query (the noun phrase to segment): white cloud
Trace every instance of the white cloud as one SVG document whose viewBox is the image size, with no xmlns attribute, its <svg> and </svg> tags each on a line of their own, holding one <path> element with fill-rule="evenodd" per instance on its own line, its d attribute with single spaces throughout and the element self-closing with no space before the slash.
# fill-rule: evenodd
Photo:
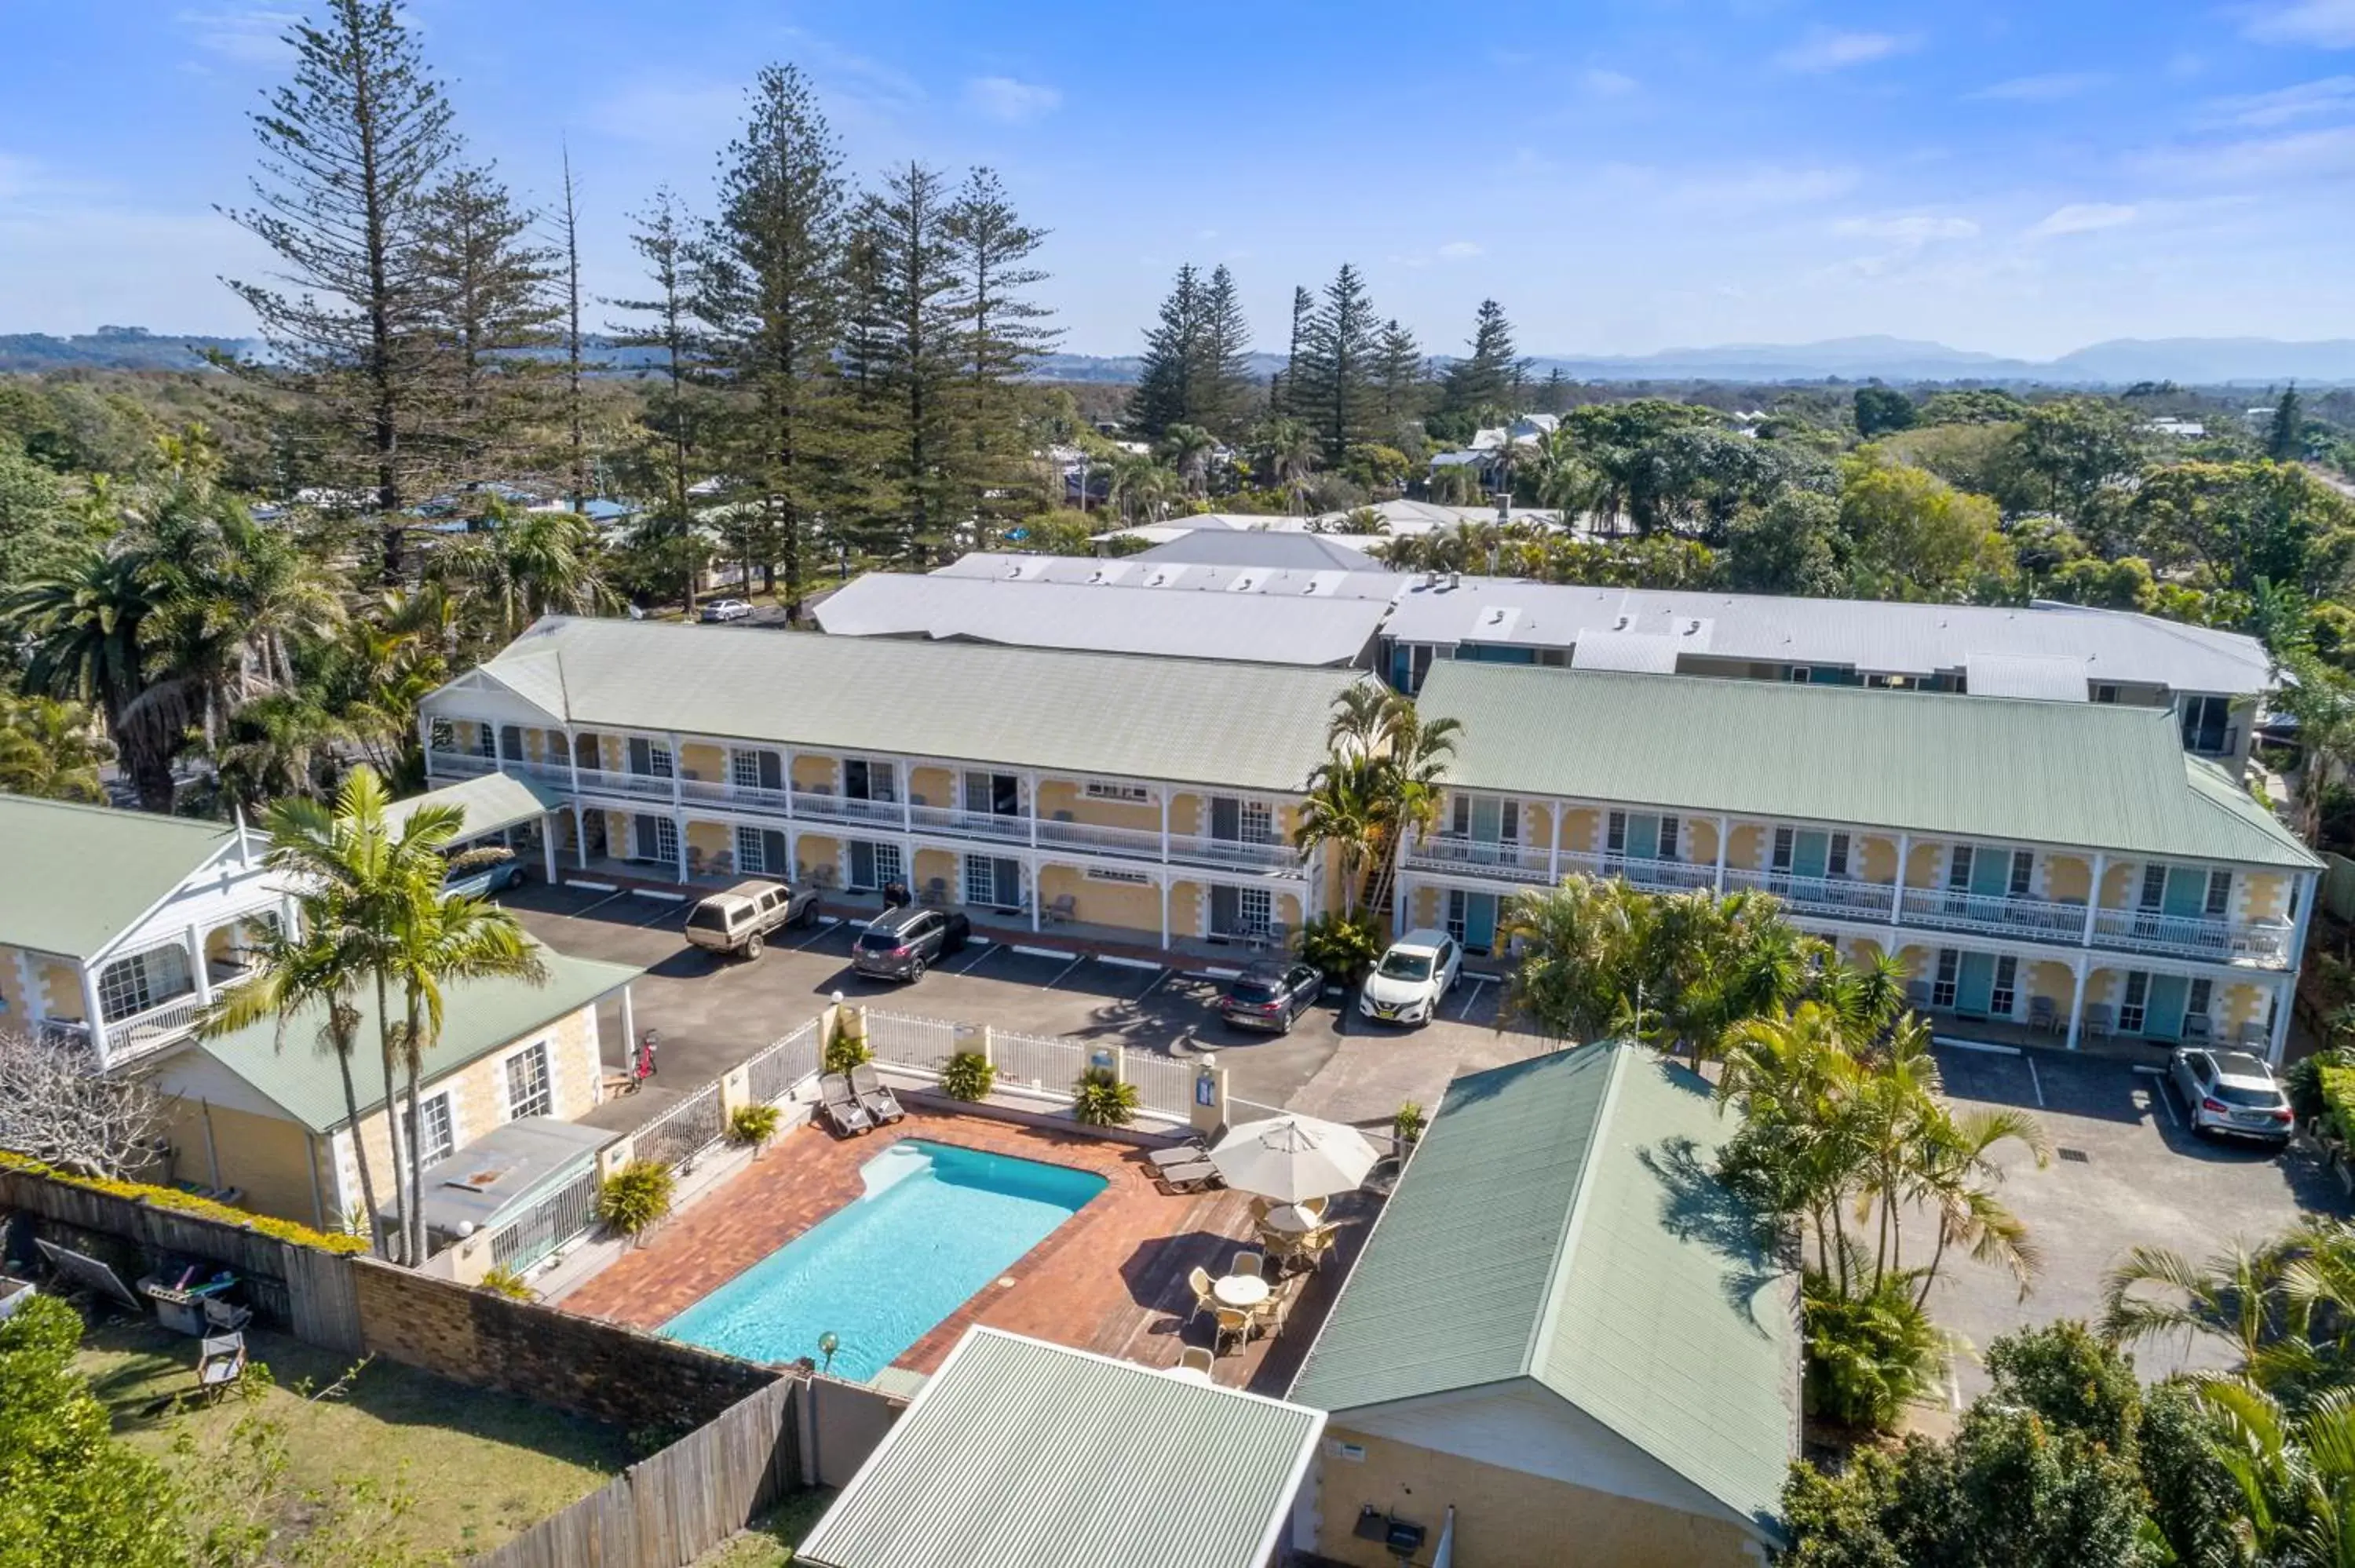
<svg viewBox="0 0 2355 1568">
<path fill-rule="evenodd" d="M 1632 95 L 1639 86 L 1634 78 L 1619 71 L 1600 68 L 1592 68 L 1581 72 L 1578 84 L 1589 95 L 1599 98 L 1618 98 Z"/>
<path fill-rule="evenodd" d="M 1833 231 L 1838 235 L 1883 240 L 1907 247 L 1918 247 L 1934 241 L 1967 239 L 1980 233 L 1977 223 L 1963 217 L 1923 215 L 1908 215 L 1890 217 L 1840 219 L 1833 225 Z"/>
<path fill-rule="evenodd" d="M 2135 166 L 2151 175 L 2181 180 L 2236 183 L 2294 182 L 2316 178 L 2338 179 L 2355 173 L 2355 127 L 2345 126 L 2206 145 L 2189 145 L 2155 149 L 2136 155 Z"/>
<path fill-rule="evenodd" d="M 2245 36 L 2261 42 L 2338 48 L 2355 48 L 2355 0 L 2293 0 L 2287 5 L 2275 4 L 2252 7 L 2243 12 Z"/>
<path fill-rule="evenodd" d="M 987 117 L 1009 123 L 1024 123 L 1041 118 L 1060 105 L 1062 94 L 1050 86 L 1025 82 L 1010 77 L 992 76 L 972 79 L 965 83 L 965 99 L 968 106 Z"/>
<path fill-rule="evenodd" d="M 2138 209 L 2129 205 L 2097 203 L 2064 204 L 2027 230 L 2030 238 L 2044 238 L 2097 231 L 2124 226 L 2136 220 Z"/>
<path fill-rule="evenodd" d="M 2203 105 L 2203 123 L 2233 124 L 2254 127 L 2275 127 L 2300 118 L 2338 113 L 2355 106 L 2355 75 L 2326 78 L 2257 94 L 2215 99 Z"/>
<path fill-rule="evenodd" d="M 1966 95 L 1968 100 L 2040 102 L 2057 101 L 2076 97 L 2105 83 L 2109 79 L 2101 73 L 2068 72 L 2019 77 L 2000 81 Z"/>
<path fill-rule="evenodd" d="M 191 32 L 196 44 L 208 52 L 243 64 L 274 64 L 284 58 L 288 51 L 282 36 L 302 18 L 301 11 L 258 6 L 210 11 L 181 11 L 174 20 Z"/>
<path fill-rule="evenodd" d="M 1828 72 L 1870 62 L 1912 50 L 1919 40 L 1893 34 L 1817 28 L 1774 57 L 1774 63 L 1783 69 L 1808 73 Z"/>
<path fill-rule="evenodd" d="M 1443 260 L 1463 260 L 1477 257 L 1483 254 L 1483 249 L 1479 244 L 1466 240 L 1455 240 L 1443 244 L 1437 248 L 1436 255 Z"/>
</svg>

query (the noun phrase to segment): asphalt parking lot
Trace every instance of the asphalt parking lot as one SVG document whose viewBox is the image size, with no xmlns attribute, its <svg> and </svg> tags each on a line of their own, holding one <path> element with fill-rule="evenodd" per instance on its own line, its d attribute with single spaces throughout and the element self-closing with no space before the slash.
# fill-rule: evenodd
<svg viewBox="0 0 2355 1568">
<path fill-rule="evenodd" d="M 1929 1302 L 1935 1318 L 1980 1350 L 2003 1332 L 2063 1317 L 2099 1319 L 2104 1276 L 2136 1245 L 2164 1246 L 2202 1261 L 2238 1237 L 2253 1243 L 2287 1227 L 2310 1212 L 2347 1213 L 2347 1197 L 2309 1150 L 2194 1138 L 2164 1079 L 2126 1062 L 2036 1050 L 2014 1056 L 1941 1045 L 1937 1053 L 1948 1094 L 1960 1107 L 2009 1105 L 2039 1116 L 2053 1145 L 2054 1158 L 2042 1171 L 2019 1151 L 2007 1154 L 2002 1198 L 2025 1223 L 2044 1265 L 2030 1294 L 2021 1301 L 2008 1273 L 1965 1259 L 1948 1261 Z M 2136 1360 L 2146 1377 L 2227 1362 L 2212 1345 L 2172 1342 L 2137 1347 Z M 1956 1368 L 1960 1396 L 1966 1401 L 1987 1385 L 1977 1359 L 1963 1358 Z"/>
<path fill-rule="evenodd" d="M 1498 987 L 1471 977 L 1445 1000 L 1441 1020 L 1418 1031 L 1373 1026 L 1330 995 L 1283 1037 L 1231 1029 L 1213 1012 L 1219 982 L 1182 969 L 1146 967 L 1057 950 L 1052 932 L 1039 937 L 1035 953 L 980 941 L 943 961 L 911 986 L 858 976 L 847 962 L 856 927 L 843 923 L 782 934 L 757 961 L 729 960 L 688 946 L 680 934 L 687 906 L 662 898 L 532 884 L 504 899 L 535 936 L 565 952 L 643 967 L 647 972 L 632 989 L 635 1028 L 659 1031 L 658 1073 L 644 1093 L 609 1103 L 588 1119 L 613 1128 L 634 1126 L 822 1011 L 837 990 L 849 1001 L 914 1015 L 1122 1045 L 1181 1058 L 1215 1050 L 1229 1069 L 1231 1095 L 1252 1107 L 1297 1108 L 1349 1121 L 1386 1118 L 1403 1098 L 1432 1107 L 1451 1075 L 1532 1054 L 1539 1041 L 1495 1029 Z M 609 1070 L 624 1068 L 618 1003 L 607 1003 L 602 1022 Z"/>
</svg>

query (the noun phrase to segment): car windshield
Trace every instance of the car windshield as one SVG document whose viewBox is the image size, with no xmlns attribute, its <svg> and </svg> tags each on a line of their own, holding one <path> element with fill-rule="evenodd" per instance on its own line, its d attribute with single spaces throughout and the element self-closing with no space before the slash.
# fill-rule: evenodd
<svg viewBox="0 0 2355 1568">
<path fill-rule="evenodd" d="M 1231 993 L 1236 1000 L 1252 1002 L 1262 1002 L 1273 1000 L 1281 994 L 1281 987 L 1273 979 L 1245 977 L 1233 981 Z"/>
<path fill-rule="evenodd" d="M 2218 1085 L 2211 1092 L 2214 1097 L 2229 1106 L 2275 1107 L 2283 1102 L 2278 1090 L 2264 1086 L 2224 1082 Z"/>
<path fill-rule="evenodd" d="M 687 927 L 693 929 L 724 931 L 728 928 L 727 910 L 720 906 L 706 904 L 698 906 L 688 916 Z"/>
<path fill-rule="evenodd" d="M 1433 959 L 1429 953 L 1392 949 L 1384 956 L 1378 971 L 1382 978 L 1409 981 L 1421 981 L 1429 979 L 1433 971 Z"/>
<path fill-rule="evenodd" d="M 858 939 L 858 945 L 865 949 L 887 951 L 902 945 L 903 938 L 898 932 L 871 928 L 862 932 Z"/>
</svg>

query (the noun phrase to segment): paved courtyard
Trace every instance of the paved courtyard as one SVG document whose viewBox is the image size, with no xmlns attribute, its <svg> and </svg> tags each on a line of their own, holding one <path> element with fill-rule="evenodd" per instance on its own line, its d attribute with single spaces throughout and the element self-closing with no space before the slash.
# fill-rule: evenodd
<svg viewBox="0 0 2355 1568">
<path fill-rule="evenodd" d="M 2239 1237 L 2253 1243 L 2296 1224 L 2307 1211 L 2348 1212 L 2342 1191 L 2308 1150 L 2273 1152 L 2260 1145 L 2214 1142 L 2192 1137 L 2162 1079 L 2126 1062 L 2074 1057 L 2046 1050 L 2012 1056 L 1943 1046 L 1937 1051 L 1948 1092 L 1960 1107 L 2009 1105 L 2040 1117 L 2056 1150 L 2052 1162 L 2041 1172 L 2026 1156 L 2010 1156 L 2001 1196 L 2024 1221 L 2043 1255 L 2043 1271 L 2023 1302 L 2007 1274 L 1964 1260 L 1948 1262 L 1929 1303 L 1937 1319 L 1981 1351 L 1998 1334 L 2062 1317 L 2099 1319 L 2104 1275 L 2135 1245 L 2165 1246 L 2202 1260 Z M 2213 1346 L 2168 1343 L 2137 1348 L 2137 1363 L 2147 1376 L 2226 1363 Z M 1961 1396 L 1966 1400 L 1987 1386 L 1984 1371 L 1973 1358 L 1957 1368 Z"/>
</svg>

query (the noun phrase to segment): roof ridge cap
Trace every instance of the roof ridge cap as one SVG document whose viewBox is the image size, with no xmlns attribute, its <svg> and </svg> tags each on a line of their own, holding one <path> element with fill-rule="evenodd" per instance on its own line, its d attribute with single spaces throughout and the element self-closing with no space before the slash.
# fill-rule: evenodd
<svg viewBox="0 0 2355 1568">
<path fill-rule="evenodd" d="M 1572 1202 L 1557 1240 L 1555 1255 L 1548 1269 L 1546 1302 L 1535 1319 L 1519 1361 L 1523 1374 L 1536 1377 L 1539 1348 L 1549 1342 L 1559 1322 L 1567 1272 L 1572 1266 L 1590 1204 L 1595 1164 L 1604 1129 L 1609 1125 L 1618 1102 L 1628 1056 L 1641 1046 L 1633 1042 L 1614 1039 L 1599 1044 L 1607 1054 L 1604 1094 L 1598 1102 L 1585 1148 L 1582 1152 L 1573 1192 Z"/>
</svg>

